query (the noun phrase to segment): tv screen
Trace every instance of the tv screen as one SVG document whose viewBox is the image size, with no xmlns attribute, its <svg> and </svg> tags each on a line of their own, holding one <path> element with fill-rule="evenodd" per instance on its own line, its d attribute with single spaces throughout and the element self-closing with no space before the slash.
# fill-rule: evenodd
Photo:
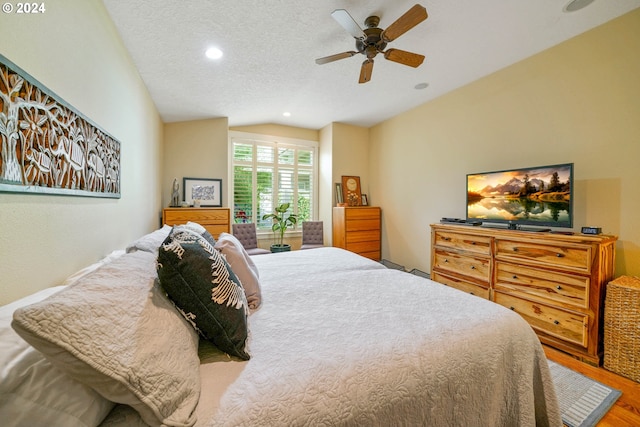
<svg viewBox="0 0 640 427">
<path fill-rule="evenodd" d="M 573 163 L 564 164 L 467 174 L 467 220 L 478 221 L 484 223 L 504 223 L 515 229 L 523 225 L 571 228 L 573 221 L 572 203 L 573 197 Z"/>
</svg>

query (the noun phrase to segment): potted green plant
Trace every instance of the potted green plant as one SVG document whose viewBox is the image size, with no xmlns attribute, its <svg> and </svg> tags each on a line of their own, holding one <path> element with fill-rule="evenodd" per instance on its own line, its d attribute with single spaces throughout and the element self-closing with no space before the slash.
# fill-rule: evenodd
<svg viewBox="0 0 640 427">
<path fill-rule="evenodd" d="M 271 252 L 283 252 L 292 250 L 290 244 L 284 244 L 284 235 L 286 231 L 290 226 L 294 226 L 297 222 L 297 215 L 292 213 L 287 214 L 291 203 L 283 203 L 275 208 L 275 212 L 270 214 L 264 214 L 262 220 L 271 219 L 273 220 L 272 229 L 276 236 L 276 243 L 271 245 Z"/>
</svg>

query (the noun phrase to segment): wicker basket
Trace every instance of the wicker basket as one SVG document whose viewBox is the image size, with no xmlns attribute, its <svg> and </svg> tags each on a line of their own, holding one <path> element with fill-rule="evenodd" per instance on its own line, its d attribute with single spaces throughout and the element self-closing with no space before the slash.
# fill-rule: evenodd
<svg viewBox="0 0 640 427">
<path fill-rule="evenodd" d="M 604 318 L 604 368 L 634 380 L 640 383 L 640 278 L 636 277 L 622 276 L 607 284 Z"/>
</svg>

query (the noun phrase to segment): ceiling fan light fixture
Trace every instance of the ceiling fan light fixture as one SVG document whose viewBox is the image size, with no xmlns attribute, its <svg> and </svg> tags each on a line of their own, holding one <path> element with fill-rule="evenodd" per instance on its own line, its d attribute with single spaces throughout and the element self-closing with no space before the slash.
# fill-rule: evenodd
<svg viewBox="0 0 640 427">
<path fill-rule="evenodd" d="M 223 53 L 219 48 L 215 47 L 209 47 L 205 52 L 206 57 L 213 60 L 220 59 L 223 55 Z"/>
<path fill-rule="evenodd" d="M 386 49 L 388 43 L 393 41 L 428 18 L 427 9 L 417 3 L 384 30 L 377 27 L 380 21 L 379 16 L 373 15 L 366 18 L 365 23 L 366 28 L 362 29 L 345 9 L 335 9 L 331 15 L 335 21 L 354 37 L 356 51 L 349 51 L 316 59 L 315 63 L 320 65 L 351 57 L 357 54 L 361 54 L 366 57 L 361 67 L 359 83 L 365 83 L 371 80 L 374 58 L 379 53 L 383 54 L 385 59 L 415 68 L 421 65 L 426 57 L 422 55 L 393 48 Z"/>
<path fill-rule="evenodd" d="M 595 0 L 571 0 L 563 9 L 564 12 L 574 12 L 584 8 L 593 2 Z"/>
</svg>

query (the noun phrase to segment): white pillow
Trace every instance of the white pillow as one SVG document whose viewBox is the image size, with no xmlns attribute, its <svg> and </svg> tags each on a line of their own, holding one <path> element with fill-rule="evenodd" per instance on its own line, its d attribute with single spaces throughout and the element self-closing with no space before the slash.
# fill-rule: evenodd
<svg viewBox="0 0 640 427">
<path fill-rule="evenodd" d="M 254 309 L 258 308 L 261 303 L 261 290 L 259 280 L 258 270 L 253 261 L 237 238 L 230 234 L 222 232 L 220 235 L 214 247 L 224 255 L 227 262 L 240 281 L 243 287 L 249 308 Z"/>
<path fill-rule="evenodd" d="M 54 426 L 85 427 L 98 425 L 107 415 L 115 404 L 104 398 L 91 388 L 73 379 L 55 367 L 38 351 L 17 335 L 10 325 L 14 311 L 19 308 L 42 300 L 63 289 L 63 286 L 45 289 L 8 305 L 0 307 L 0 383 L 0 416 L 3 426 Z"/>
<path fill-rule="evenodd" d="M 157 285 L 156 254 L 139 251 L 121 256 L 44 301 L 16 310 L 12 325 L 16 332 L 37 349 L 56 367 L 74 379 L 89 386 L 111 401 L 129 405 L 138 411 L 148 425 L 193 425 L 195 421 L 194 411 L 200 395 L 200 384 L 197 334 Z"/>
<path fill-rule="evenodd" d="M 144 251 L 156 254 L 158 253 L 158 249 L 161 244 L 165 240 L 172 228 L 171 226 L 165 224 L 163 227 L 141 237 L 126 247 L 126 252 L 128 253 L 138 251 Z"/>
<path fill-rule="evenodd" d="M 200 224 L 196 222 L 188 221 L 185 226 L 195 231 L 199 234 L 201 235 L 207 232 L 206 228 Z"/>
</svg>

